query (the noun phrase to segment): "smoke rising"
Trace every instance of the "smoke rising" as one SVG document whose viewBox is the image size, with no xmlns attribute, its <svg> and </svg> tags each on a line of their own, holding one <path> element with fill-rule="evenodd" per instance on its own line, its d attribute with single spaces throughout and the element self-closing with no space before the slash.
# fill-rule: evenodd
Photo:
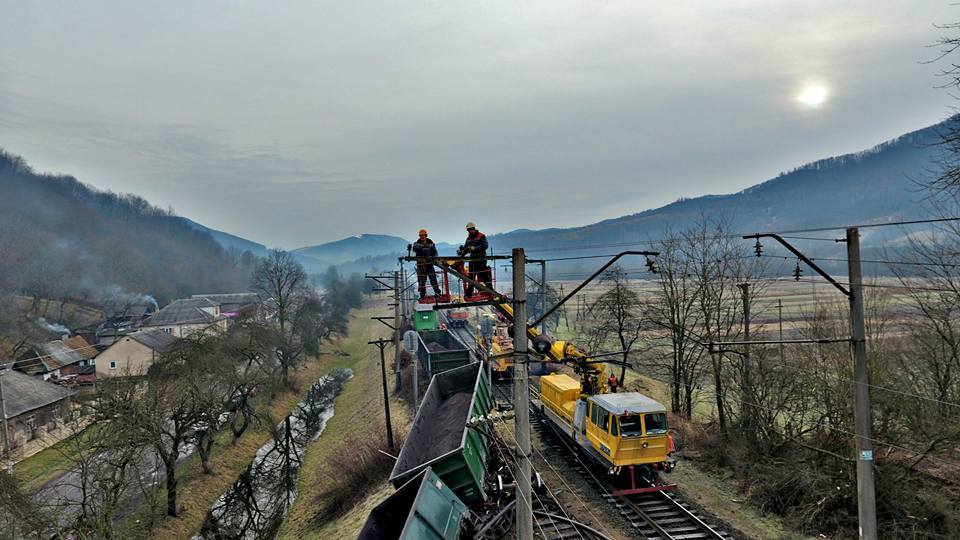
<svg viewBox="0 0 960 540">
<path fill-rule="evenodd" d="M 71 333 L 70 329 L 60 324 L 51 323 L 47 321 L 44 317 L 39 317 L 35 322 L 40 326 L 48 331 L 57 333 L 63 335 L 63 334 L 68 335 Z"/>
</svg>

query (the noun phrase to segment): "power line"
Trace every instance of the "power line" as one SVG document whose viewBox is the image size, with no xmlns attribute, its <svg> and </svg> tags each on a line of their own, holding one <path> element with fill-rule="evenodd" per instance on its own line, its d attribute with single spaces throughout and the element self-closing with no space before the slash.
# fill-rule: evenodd
<svg viewBox="0 0 960 540">
<path fill-rule="evenodd" d="M 867 438 L 872 442 L 905 451 L 912 454 L 949 465 L 960 466 L 960 462 L 954 462 L 930 455 L 928 452 L 923 452 L 874 438 Z M 732 400 L 741 404 L 757 408 L 776 413 L 782 413 L 782 410 L 769 407 L 741 400 L 731 395 L 724 393 L 725 399 Z M 825 424 L 823 420 L 813 422 L 817 425 L 852 436 L 858 436 L 853 432 L 834 426 Z M 670 385 L 675 383 L 691 389 L 691 385 L 679 380 L 674 381 L 674 383 L 653 377 L 642 373 L 643 376 L 661 383 Z"/>
</svg>

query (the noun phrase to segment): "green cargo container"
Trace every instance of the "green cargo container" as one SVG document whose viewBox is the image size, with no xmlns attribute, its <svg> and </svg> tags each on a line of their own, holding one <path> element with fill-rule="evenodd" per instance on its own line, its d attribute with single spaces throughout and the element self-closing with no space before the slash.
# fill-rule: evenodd
<svg viewBox="0 0 960 540">
<path fill-rule="evenodd" d="M 441 373 L 432 378 L 389 480 L 395 487 L 399 487 L 428 466 L 465 503 L 470 504 L 485 500 L 484 481 L 489 439 L 478 430 L 466 427 L 471 419 L 489 414 L 492 407 L 492 399 L 487 371 L 483 362 L 477 362 Z"/>
<path fill-rule="evenodd" d="M 391 496 L 373 509 L 359 535 L 358 540 L 455 540 L 459 537 L 461 522 L 468 511 L 466 506 L 440 479 L 428 466 L 424 471 L 414 477 L 401 487 Z"/>
<path fill-rule="evenodd" d="M 413 320 L 414 329 L 418 331 L 425 330 L 436 330 L 438 326 L 437 312 L 430 306 L 416 303 L 414 313 L 414 322 Z"/>
<path fill-rule="evenodd" d="M 417 354 L 423 371 L 428 378 L 445 371 L 471 363 L 473 359 L 469 348 L 462 342 L 449 330 L 428 330 L 418 332 L 420 340 Z"/>
</svg>

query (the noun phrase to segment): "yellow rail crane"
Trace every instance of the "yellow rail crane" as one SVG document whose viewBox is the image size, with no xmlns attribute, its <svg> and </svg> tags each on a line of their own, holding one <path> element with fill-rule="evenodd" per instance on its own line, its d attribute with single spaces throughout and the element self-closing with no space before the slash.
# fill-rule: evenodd
<svg viewBox="0 0 960 540">
<path fill-rule="evenodd" d="M 571 366 L 579 379 L 560 373 L 540 376 L 540 397 L 534 403 L 561 434 L 574 442 L 581 452 L 607 471 L 615 496 L 672 489 L 677 486 L 662 481 L 661 473 L 671 473 L 677 464 L 672 456 L 675 446 L 668 429 L 666 410 L 663 404 L 641 393 L 635 392 L 610 393 L 604 363 L 622 364 L 622 362 L 600 359 L 615 353 L 592 355 L 568 341 L 554 340 L 540 333 L 536 325 L 621 257 L 633 254 L 647 256 L 647 268 L 656 273 L 655 265 L 649 258 L 657 253 L 627 251 L 615 256 L 537 320 L 527 325 L 526 333 L 534 351 L 550 362 Z M 435 262 L 445 272 L 470 283 L 481 292 L 461 303 L 449 304 L 450 308 L 466 305 L 491 305 L 509 323 L 514 324 L 514 312 L 508 297 L 468 278 L 463 270 L 463 261 L 458 258 L 445 258 Z M 494 360 L 500 361 L 506 352 L 502 343 L 499 351 L 494 347 Z"/>
</svg>

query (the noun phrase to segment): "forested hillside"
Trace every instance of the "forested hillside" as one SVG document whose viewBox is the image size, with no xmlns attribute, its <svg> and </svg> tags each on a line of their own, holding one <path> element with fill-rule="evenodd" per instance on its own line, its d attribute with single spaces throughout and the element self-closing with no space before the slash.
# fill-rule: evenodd
<svg viewBox="0 0 960 540">
<path fill-rule="evenodd" d="M 520 244 L 531 251 L 588 245 L 635 242 L 659 238 L 669 230 L 680 230 L 703 216 L 726 217 L 734 230 L 748 232 L 779 230 L 834 225 L 882 222 L 923 217 L 927 211 L 925 196 L 917 183 L 930 179 L 942 152 L 940 143 L 949 123 L 958 121 L 956 116 L 944 122 L 907 134 L 864 151 L 826 159 L 807 164 L 734 194 L 704 196 L 680 200 L 662 207 L 577 228 L 515 231 L 491 237 L 491 242 L 501 251 Z M 868 235 L 864 242 L 868 247 L 874 239 Z M 901 234 L 895 229 L 888 229 L 891 235 Z"/>
<path fill-rule="evenodd" d="M 171 212 L 155 207 L 138 196 L 99 191 L 71 177 L 35 173 L 22 158 L 0 151 L 0 289 L 33 297 L 97 305 L 101 296 L 121 293 L 153 295 L 161 304 L 170 299 L 200 292 L 223 292 L 247 289 L 249 270 L 255 259 L 250 253 L 227 252 L 208 234 L 198 230 Z"/>
</svg>

